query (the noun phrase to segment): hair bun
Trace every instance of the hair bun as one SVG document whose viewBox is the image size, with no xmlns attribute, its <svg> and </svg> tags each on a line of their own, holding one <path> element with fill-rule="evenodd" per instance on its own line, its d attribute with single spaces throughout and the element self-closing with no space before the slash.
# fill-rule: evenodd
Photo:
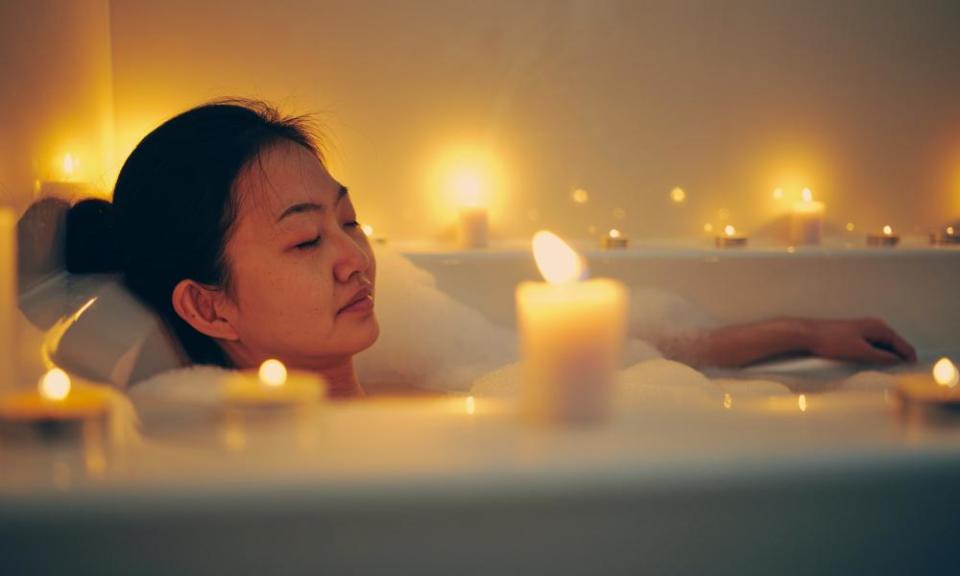
<svg viewBox="0 0 960 576">
<path fill-rule="evenodd" d="M 107 200 L 97 199 L 88 199 L 76 203 L 68 212 L 66 220 L 66 269 L 72 273 L 104 273 L 117 272 L 121 270 L 114 215 L 113 204 Z"/>
</svg>

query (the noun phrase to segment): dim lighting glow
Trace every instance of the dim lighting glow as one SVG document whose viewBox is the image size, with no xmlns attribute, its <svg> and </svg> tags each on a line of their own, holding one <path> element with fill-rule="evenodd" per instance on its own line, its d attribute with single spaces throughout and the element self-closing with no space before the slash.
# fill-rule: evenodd
<svg viewBox="0 0 960 576">
<path fill-rule="evenodd" d="M 483 208 L 494 214 L 500 209 L 499 203 L 504 195 L 506 182 L 505 173 L 500 159 L 491 151 L 481 147 L 468 145 L 448 148 L 440 152 L 430 167 L 428 189 L 433 197 L 433 207 L 442 219 L 448 218 L 459 209 L 468 208 Z"/>
<path fill-rule="evenodd" d="M 374 233 L 374 229 L 371 225 L 365 224 L 361 226 L 362 230 L 367 237 L 372 237 Z"/>
<path fill-rule="evenodd" d="M 261 364 L 259 370 L 259 378 L 262 383 L 271 387 L 278 387 L 284 385 L 287 379 L 287 370 L 283 363 L 275 359 L 268 359 Z"/>
<path fill-rule="evenodd" d="M 724 233 L 728 236 L 734 236 L 736 233 L 736 228 L 732 225 L 726 225 L 724 229 Z"/>
<path fill-rule="evenodd" d="M 685 202 L 687 196 L 685 190 L 680 187 L 674 187 L 670 193 L 670 197 L 673 202 L 677 204 L 680 204 Z"/>
<path fill-rule="evenodd" d="M 732 408 L 733 401 L 732 397 L 729 393 L 725 393 L 723 397 L 722 404 L 723 408 L 728 410 Z"/>
<path fill-rule="evenodd" d="M 620 238 L 621 236 L 621 232 L 617 229 L 611 229 L 608 233 L 609 237 L 612 238 Z"/>
<path fill-rule="evenodd" d="M 62 166 L 64 175 L 68 178 L 73 178 L 78 167 L 79 163 L 73 155 L 69 153 L 66 153 L 63 159 Z"/>
<path fill-rule="evenodd" d="M 62 401 L 69 395 L 71 387 L 71 382 L 69 376 L 61 368 L 53 368 L 43 375 L 39 384 L 39 390 L 40 394 L 44 399 L 54 401 Z"/>
<path fill-rule="evenodd" d="M 852 232 L 855 230 L 855 226 L 853 222 L 848 222 L 845 227 L 848 232 Z"/>
<path fill-rule="evenodd" d="M 772 194 L 773 198 L 779 200 L 783 198 L 784 194 L 783 189 L 778 187 L 779 188 L 774 189 Z"/>
<path fill-rule="evenodd" d="M 584 271 L 581 258 L 571 247 L 558 236 L 549 231 L 541 230 L 534 235 L 532 242 L 534 255 L 537 266 L 544 278 L 550 283 L 563 283 L 575 281 L 581 277 Z"/>
<path fill-rule="evenodd" d="M 932 370 L 933 377 L 937 384 L 944 387 L 952 388 L 956 387 L 960 378 L 960 374 L 954 363 L 949 359 L 945 357 L 939 359 L 935 364 Z"/>
<path fill-rule="evenodd" d="M 955 234 L 955 230 L 953 226 L 948 226 L 946 229 L 946 233 L 949 235 L 953 235 Z"/>
<path fill-rule="evenodd" d="M 589 199 L 589 195 L 588 191 L 582 188 L 577 188 L 572 192 L 571 197 L 574 203 L 579 204 L 584 204 L 588 203 Z"/>
<path fill-rule="evenodd" d="M 813 197 L 812 192 L 810 188 L 803 188 L 801 195 L 803 201 L 808 203 L 813 201 Z"/>
<path fill-rule="evenodd" d="M 709 223 L 704 223 L 703 228 L 704 232 L 709 233 L 713 231 L 713 224 Z"/>
<path fill-rule="evenodd" d="M 893 234 L 893 230 L 891 226 L 889 225 L 884 225 L 882 229 L 882 231 L 884 235 L 889 236 Z"/>
<path fill-rule="evenodd" d="M 805 394 L 800 394 L 798 397 L 798 407 L 801 412 L 806 412 L 808 407 L 807 399 Z"/>
<path fill-rule="evenodd" d="M 465 410 L 466 414 L 470 415 L 474 415 L 476 411 L 476 404 L 474 396 L 470 395 L 465 398 Z"/>
</svg>

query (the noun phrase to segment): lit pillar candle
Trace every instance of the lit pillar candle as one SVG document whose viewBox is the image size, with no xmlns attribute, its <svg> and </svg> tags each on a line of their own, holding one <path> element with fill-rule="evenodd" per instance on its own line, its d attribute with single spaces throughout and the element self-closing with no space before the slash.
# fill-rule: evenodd
<svg viewBox="0 0 960 576">
<path fill-rule="evenodd" d="M 897 384 L 897 391 L 905 401 L 920 404 L 943 405 L 960 405 L 960 372 L 957 367 L 949 358 L 943 357 L 934 364 L 929 374 L 912 374 L 899 377 Z"/>
<path fill-rule="evenodd" d="M 54 197 L 69 201 L 74 201 L 90 195 L 91 189 L 87 183 L 78 180 L 77 175 L 80 161 L 73 155 L 68 153 L 64 156 L 57 180 L 48 180 L 40 182 L 38 192 L 41 197 Z"/>
<path fill-rule="evenodd" d="M 521 404 L 526 417 L 536 422 L 595 421 L 603 418 L 608 411 L 616 373 L 620 366 L 628 304 L 627 291 L 621 283 L 610 279 L 580 280 L 583 269 L 582 258 L 557 236 L 542 230 L 533 237 L 533 250 L 537 265 L 547 282 L 523 282 L 516 289 L 516 298 L 522 370 Z"/>
<path fill-rule="evenodd" d="M 488 247 L 488 214 L 486 208 L 479 206 L 462 206 L 459 212 L 459 244 L 462 248 L 469 249 L 476 249 Z"/>
<path fill-rule="evenodd" d="M 812 199 L 812 193 L 809 188 L 804 188 L 802 192 L 802 201 L 795 203 L 792 209 L 791 219 L 790 242 L 795 245 L 815 245 L 820 243 L 822 238 L 825 207 L 823 203 Z"/>
<path fill-rule="evenodd" d="M 10 393 L 0 399 L 0 420 L 9 424 L 20 425 L 24 424 L 31 425 L 50 423 L 69 424 L 106 418 L 109 408 L 109 394 L 102 389 L 91 386 L 82 387 L 75 389 L 67 373 L 57 367 L 44 374 L 35 389 Z"/>
<path fill-rule="evenodd" d="M 0 207 L 0 390 L 10 390 L 16 383 L 19 360 L 18 355 L 19 347 L 16 332 L 16 323 L 18 302 L 17 293 L 17 243 L 16 216 L 12 209 Z"/>
<path fill-rule="evenodd" d="M 891 247 L 895 246 L 899 243 L 900 237 L 899 235 L 894 233 L 893 229 L 890 225 L 885 225 L 879 234 L 871 233 L 867 235 L 867 245 L 874 247 Z"/>
</svg>

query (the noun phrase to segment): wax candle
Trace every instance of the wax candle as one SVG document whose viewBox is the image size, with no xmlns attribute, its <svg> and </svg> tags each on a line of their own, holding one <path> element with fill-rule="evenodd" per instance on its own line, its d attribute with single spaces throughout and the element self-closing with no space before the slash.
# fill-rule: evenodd
<svg viewBox="0 0 960 576">
<path fill-rule="evenodd" d="M 109 396 L 107 392 L 94 386 L 74 387 L 68 375 L 62 369 L 54 368 L 43 375 L 35 389 L 8 393 L 0 401 L 0 420 L 9 425 L 65 424 L 80 423 L 90 420 L 103 420 L 109 411 Z"/>
<path fill-rule="evenodd" d="M 628 247 L 628 239 L 619 229 L 611 229 L 602 239 L 601 246 L 605 249 L 620 249 Z"/>
<path fill-rule="evenodd" d="M 0 392 L 12 389 L 17 380 L 19 342 L 16 333 L 16 323 L 18 302 L 17 291 L 17 221 L 15 213 L 9 208 L 0 207 Z"/>
<path fill-rule="evenodd" d="M 948 225 L 940 232 L 934 232 L 930 234 L 930 243 L 936 245 L 955 245 L 960 244 L 960 228 L 953 225 Z"/>
<path fill-rule="evenodd" d="M 486 248 L 488 245 L 488 214 L 486 208 L 481 206 L 462 206 L 459 212 L 459 243 L 462 248 L 469 249 L 475 249 Z"/>
<path fill-rule="evenodd" d="M 960 405 L 960 373 L 955 365 L 949 358 L 943 357 L 936 362 L 929 374 L 912 374 L 899 377 L 897 384 L 897 391 L 905 401 L 922 404 L 939 405 Z"/>
<path fill-rule="evenodd" d="M 234 408 L 257 408 L 290 407 L 315 403 L 326 396 L 326 384 L 321 377 L 313 373 L 296 371 L 289 372 L 279 360 L 269 359 L 263 362 L 256 373 L 241 371 L 228 377 L 223 385 L 222 396 L 226 406 Z"/>
<path fill-rule="evenodd" d="M 899 235 L 895 234 L 891 226 L 885 224 L 879 234 L 871 233 L 867 235 L 867 245 L 874 247 L 891 247 L 895 246 L 899 243 L 900 237 Z"/>
<path fill-rule="evenodd" d="M 747 244 L 747 236 L 743 234 L 738 234 L 736 228 L 730 224 L 724 227 L 723 234 L 716 236 L 715 241 L 715 245 L 720 248 L 731 248 L 742 247 Z"/>
<path fill-rule="evenodd" d="M 39 183 L 38 194 L 42 197 L 55 197 L 72 202 L 90 195 L 92 190 L 89 184 L 78 180 L 77 175 L 80 161 L 72 154 L 68 153 L 64 156 L 60 170 L 56 180 L 46 180 Z"/>
<path fill-rule="evenodd" d="M 584 267 L 582 258 L 556 235 L 542 230 L 533 237 L 533 249 L 537 265 L 547 282 L 523 282 L 516 289 L 517 317 L 520 341 L 522 383 L 521 400 L 523 412 L 528 419 L 540 423 L 600 420 L 608 413 L 612 388 L 621 359 L 628 303 L 627 291 L 622 284 L 611 279 L 580 280 Z"/>
<path fill-rule="evenodd" d="M 802 192 L 802 201 L 795 203 L 792 210 L 791 219 L 790 242 L 795 245 L 815 245 L 821 243 L 825 208 L 824 203 L 813 200 L 810 188 L 804 188 Z"/>
</svg>

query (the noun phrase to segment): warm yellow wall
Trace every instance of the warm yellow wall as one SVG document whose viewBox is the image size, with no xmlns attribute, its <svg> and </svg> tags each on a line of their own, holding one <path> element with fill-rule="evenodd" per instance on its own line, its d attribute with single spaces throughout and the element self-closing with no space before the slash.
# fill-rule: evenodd
<svg viewBox="0 0 960 576">
<path fill-rule="evenodd" d="M 367 220 L 392 237 L 436 235 L 449 211 L 432 187 L 431 172 L 439 156 L 456 147 L 486 148 L 499 157 L 501 194 L 495 221 L 505 235 L 518 236 L 545 224 L 569 235 L 584 236 L 589 225 L 623 227 L 632 235 L 693 235 L 725 209 L 740 228 L 758 228 L 778 211 L 771 190 L 784 185 L 788 200 L 810 185 L 838 223 L 854 220 L 861 228 L 890 222 L 899 228 L 920 231 L 960 213 L 960 45 L 960 6 L 954 2 L 905 2 L 633 1 L 524 0 L 295 1 L 114 0 L 110 5 L 116 145 L 122 157 L 153 124 L 186 107 L 219 95 L 265 97 L 292 111 L 320 111 L 328 129 L 334 170 L 353 189 Z M 57 148 L 58 133 L 98 140 L 94 124 L 103 106 L 103 40 L 92 40 L 91 30 L 106 21 L 98 12 L 106 0 L 82 3 L 42 2 L 55 12 L 22 0 L 3 7 L 3 41 L 22 51 L 37 49 L 27 70 L 17 70 L 4 55 L 2 113 L 18 132 L 1 140 L 3 182 L 24 181 L 22 154 L 39 159 Z M 672 205 L 667 194 L 678 184 L 688 192 L 685 206 Z M 578 185 L 590 191 L 590 203 L 577 206 L 569 196 Z M 11 26 L 9 13 L 33 26 Z M 8 78 L 23 79 L 12 97 Z M 76 57 L 73 64 L 57 64 L 65 54 Z"/>
<path fill-rule="evenodd" d="M 23 210 L 33 197 L 36 179 L 59 179 L 64 155 L 70 153 L 79 161 L 74 177 L 104 187 L 108 184 L 113 149 L 112 94 L 108 0 L 4 0 L 0 5 L 0 202 Z"/>
</svg>

